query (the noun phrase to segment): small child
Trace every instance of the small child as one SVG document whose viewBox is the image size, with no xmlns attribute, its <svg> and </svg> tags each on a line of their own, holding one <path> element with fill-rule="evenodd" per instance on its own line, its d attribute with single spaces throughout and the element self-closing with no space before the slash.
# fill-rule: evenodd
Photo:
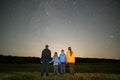
<svg viewBox="0 0 120 80">
<path fill-rule="evenodd" d="M 53 59 L 49 62 L 52 63 L 53 61 L 54 69 L 54 75 L 57 75 L 58 73 L 58 65 L 60 62 L 58 58 L 58 55 L 56 51 L 54 54 L 54 55 Z"/>
<path fill-rule="evenodd" d="M 62 51 L 61 49 L 60 58 L 60 64 L 61 62 L 60 67 L 60 71 L 61 75 L 64 74 L 65 74 L 65 68 L 66 60 L 66 56 L 63 49 Z"/>
</svg>

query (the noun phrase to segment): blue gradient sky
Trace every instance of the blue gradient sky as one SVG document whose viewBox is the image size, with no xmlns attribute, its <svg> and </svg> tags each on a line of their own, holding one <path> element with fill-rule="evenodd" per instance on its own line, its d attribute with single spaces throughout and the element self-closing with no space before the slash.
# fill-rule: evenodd
<svg viewBox="0 0 120 80">
<path fill-rule="evenodd" d="M 0 38 L 0 54 L 8 55 L 23 56 L 35 56 L 39 57 L 41 54 L 42 49 L 44 49 L 44 47 L 47 43 L 49 45 L 53 55 L 55 51 L 57 51 L 59 54 L 62 48 L 66 51 L 69 46 L 71 46 L 74 52 L 76 57 L 82 57 L 107 58 L 111 58 L 120 59 L 120 4 L 119 6 L 120 2 L 119 0 L 1 0 L 0 3 Z"/>
</svg>

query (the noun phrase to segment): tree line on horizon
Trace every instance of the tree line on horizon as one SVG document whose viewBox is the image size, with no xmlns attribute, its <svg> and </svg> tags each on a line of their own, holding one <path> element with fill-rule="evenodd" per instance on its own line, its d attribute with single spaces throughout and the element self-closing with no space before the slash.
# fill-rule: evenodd
<svg viewBox="0 0 120 80">
<path fill-rule="evenodd" d="M 5 55 L 0 55 L 0 64 L 41 64 L 40 61 L 41 63 L 41 58 L 37 57 L 23 57 L 19 56 Z M 85 63 L 120 63 L 120 60 L 115 59 L 111 59 L 97 58 L 83 58 L 77 57 L 75 58 L 76 60 L 75 64 L 76 62 L 76 64 Z"/>
</svg>

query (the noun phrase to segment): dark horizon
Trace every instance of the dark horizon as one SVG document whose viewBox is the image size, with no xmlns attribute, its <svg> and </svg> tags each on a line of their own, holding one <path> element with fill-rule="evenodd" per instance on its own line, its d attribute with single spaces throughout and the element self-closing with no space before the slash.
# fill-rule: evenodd
<svg viewBox="0 0 120 80">
<path fill-rule="evenodd" d="M 23 56 L 25 57 L 19 56 L 14 56 L 8 55 L 10 56 L 0 55 L 0 64 L 41 64 L 40 61 L 41 63 L 41 58 L 39 57 L 27 57 Z M 85 58 L 75 57 L 75 62 L 76 64 L 87 63 L 119 63 L 120 61 L 120 59 L 112 59 L 98 58 Z M 51 59 L 52 61 L 52 58 Z"/>
<path fill-rule="evenodd" d="M 120 59 L 108 58 L 101 58 L 89 57 L 78 57 L 80 56 L 74 58 L 79 58 L 88 59 L 86 58 L 91 59 L 100 59 L 113 60 L 120 60 Z M 0 54 L 0 56 L 5 56 L 18 57 L 27 57 L 34 58 L 32 57 L 39 58 L 41 59 L 41 55 L 40 57 L 36 56 L 20 56 L 10 55 L 6 55 Z M 54 56 L 50 57 L 53 58 L 53 57 Z"/>
</svg>

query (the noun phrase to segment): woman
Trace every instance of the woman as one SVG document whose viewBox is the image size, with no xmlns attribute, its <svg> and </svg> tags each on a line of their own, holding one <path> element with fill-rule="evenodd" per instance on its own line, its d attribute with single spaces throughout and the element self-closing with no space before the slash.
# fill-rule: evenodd
<svg viewBox="0 0 120 80">
<path fill-rule="evenodd" d="M 75 58 L 74 53 L 71 48 L 72 47 L 68 47 L 68 51 L 66 53 L 66 60 L 68 61 L 66 61 L 69 65 L 69 67 L 70 73 L 74 75 L 74 70 Z"/>
</svg>

